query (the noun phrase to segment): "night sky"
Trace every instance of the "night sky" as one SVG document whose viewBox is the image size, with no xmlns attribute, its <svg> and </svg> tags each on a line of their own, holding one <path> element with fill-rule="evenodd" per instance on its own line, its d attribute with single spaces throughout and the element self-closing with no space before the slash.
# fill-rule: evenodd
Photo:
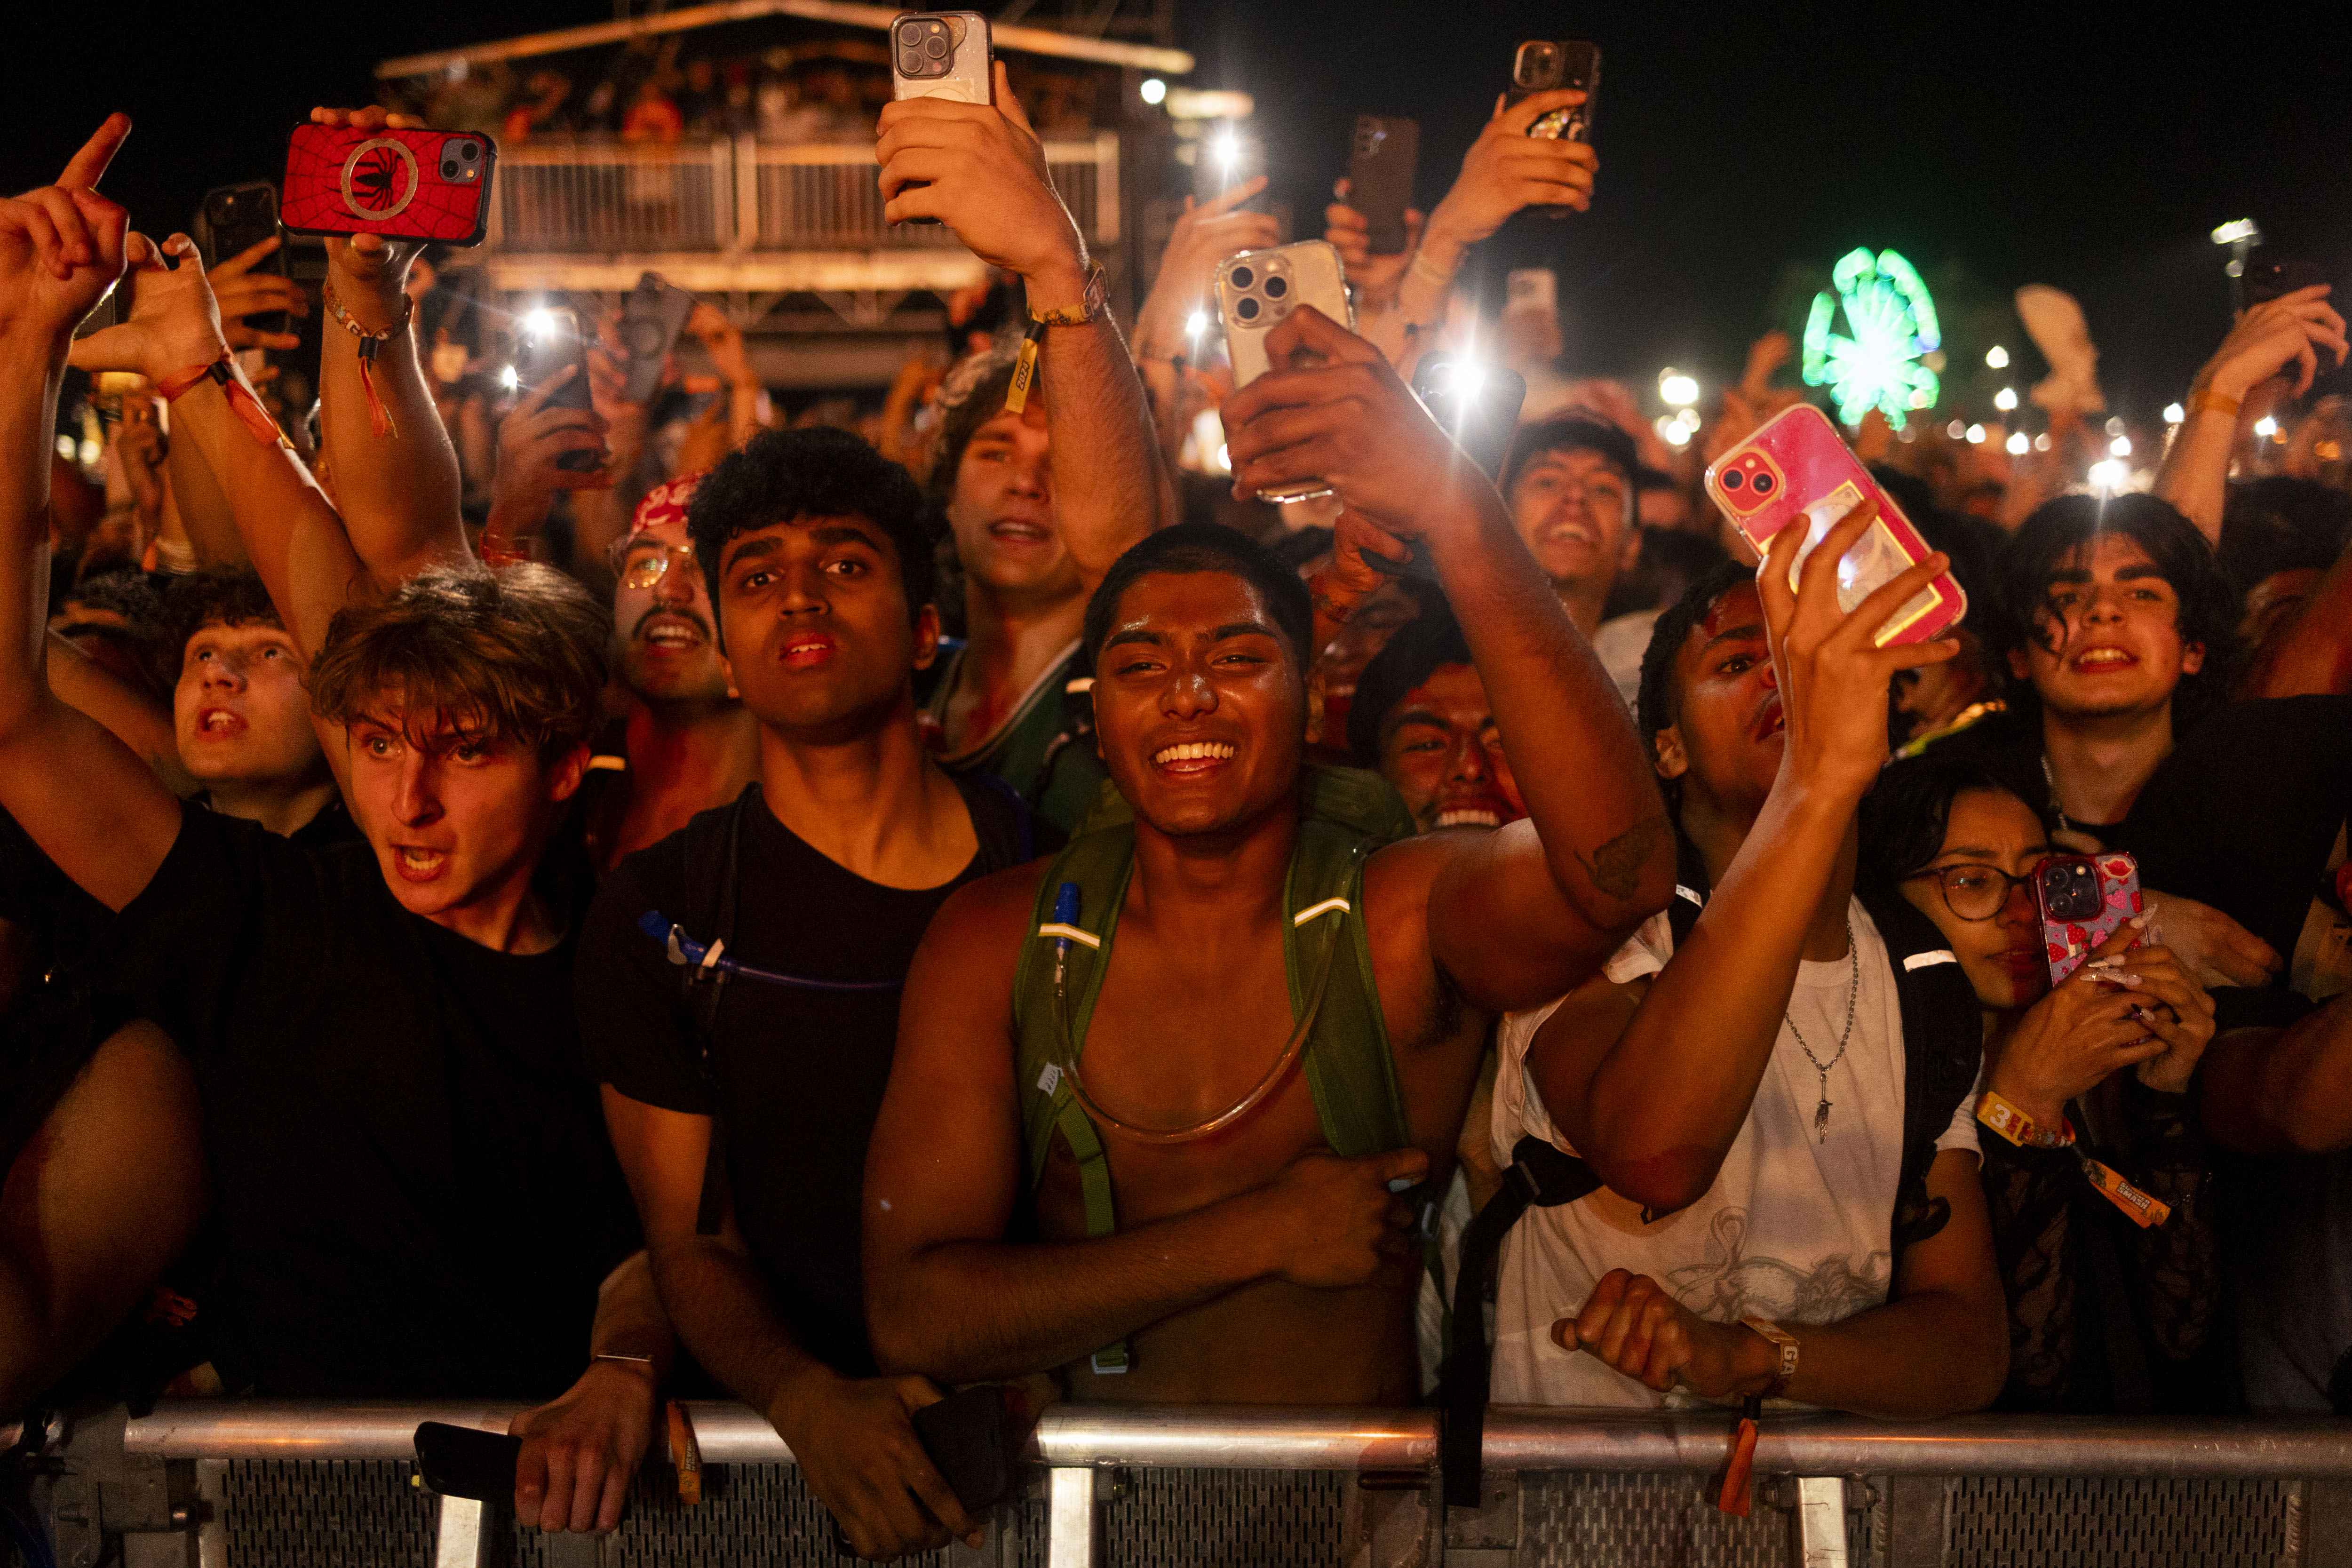
<svg viewBox="0 0 2352 1568">
<path fill-rule="evenodd" d="M 1801 6 L 1496 3 L 1309 5 L 1265 0 L 1183 0 L 1180 41 L 1201 58 L 1192 84 L 1251 91 L 1278 188 L 1311 234 L 1357 111 L 1411 114 L 1422 121 L 1421 192 L 1434 202 L 1506 79 L 1515 42 L 1538 36 L 1591 37 L 1605 54 L 1595 139 L 1603 160 L 1595 212 L 1562 222 L 1517 220 L 1480 264 L 1497 292 L 1504 265 L 1555 265 L 1571 368 L 1651 376 L 1664 363 L 1735 375 L 1748 338 L 1795 313 L 1833 258 L 1858 243 L 1902 249 L 1937 288 L 1966 396 L 1985 341 L 2025 342 L 2003 312 L 2011 289 L 2040 281 L 2075 292 L 2086 310 L 2112 403 L 2145 414 L 2175 396 L 2227 325 L 2228 291 L 2208 230 L 2227 217 L 2255 216 L 2278 253 L 2308 258 L 2352 282 L 2352 7 Z M 180 15 L 247 17 L 232 25 L 138 24 L 146 8 L 47 7 L 0 68 L 0 179 L 12 190 L 47 179 L 109 108 L 126 108 L 140 123 L 107 185 L 144 223 L 182 224 L 206 186 L 275 174 L 286 130 L 315 101 L 363 101 L 375 58 L 610 17 L 595 0 L 184 8 Z"/>
</svg>

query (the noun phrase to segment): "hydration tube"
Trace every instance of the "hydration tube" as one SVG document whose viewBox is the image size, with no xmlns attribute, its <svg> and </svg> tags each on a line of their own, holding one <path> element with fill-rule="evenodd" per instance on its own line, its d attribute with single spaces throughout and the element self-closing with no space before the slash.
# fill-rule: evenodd
<svg viewBox="0 0 2352 1568">
<path fill-rule="evenodd" d="M 1087 1088 L 1078 1070 L 1078 1053 L 1070 1036 L 1066 963 L 1072 936 L 1055 931 L 1054 1007 L 1060 1070 L 1084 1109 L 1099 1122 L 1134 1141 L 1155 1144 L 1179 1144 L 1202 1139 L 1232 1125 L 1262 1103 L 1288 1075 L 1298 1060 L 1317 1019 L 1337 953 L 1346 940 L 1343 931 L 1335 933 L 1328 943 L 1307 997 L 1307 1005 L 1289 1038 L 1271 1067 L 1237 1102 L 1207 1119 L 1187 1126 L 1163 1127 L 1144 1124 L 1108 1110 Z M 1081 892 L 1075 883 L 1064 882 L 1057 893 L 1054 922 L 1064 932 L 1075 931 Z M 1335 900 L 1316 907 L 1316 913 L 1346 913 L 1346 903 Z M 1360 845 L 1354 854 L 1360 858 L 1365 849 Z"/>
<path fill-rule="evenodd" d="M 724 940 L 708 946 L 695 942 L 658 910 L 647 910 L 637 922 L 639 931 L 665 943 L 668 962 L 674 965 L 696 968 L 794 988 L 843 993 L 873 993 L 902 989 L 903 980 L 841 981 L 795 976 L 758 968 L 723 955 Z"/>
</svg>

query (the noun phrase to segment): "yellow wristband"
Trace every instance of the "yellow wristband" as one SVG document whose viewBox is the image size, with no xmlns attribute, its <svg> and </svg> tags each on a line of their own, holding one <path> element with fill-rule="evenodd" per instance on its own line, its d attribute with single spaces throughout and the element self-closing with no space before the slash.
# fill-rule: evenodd
<svg viewBox="0 0 2352 1568">
<path fill-rule="evenodd" d="M 1999 1094 L 1987 1089 L 1977 1103 L 1976 1117 L 1980 1123 L 2011 1143 L 2021 1147 L 2060 1148 L 2070 1146 L 2076 1141 L 2072 1126 L 2063 1120 L 2057 1131 L 2042 1127 Z"/>
<path fill-rule="evenodd" d="M 2234 418 L 2240 411 L 2242 401 L 2209 391 L 2199 395 L 2193 401 L 2192 407 L 2195 412 L 2210 412 Z"/>
</svg>

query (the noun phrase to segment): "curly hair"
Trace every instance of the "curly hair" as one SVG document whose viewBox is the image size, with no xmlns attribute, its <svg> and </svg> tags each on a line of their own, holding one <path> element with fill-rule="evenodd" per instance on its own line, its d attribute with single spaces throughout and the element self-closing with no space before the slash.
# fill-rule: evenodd
<svg viewBox="0 0 2352 1568">
<path fill-rule="evenodd" d="M 187 641 L 207 624 L 231 626 L 256 625 L 285 630 L 283 620 L 257 574 L 250 568 L 215 567 L 173 577 L 164 588 L 162 613 L 164 634 L 156 656 L 158 672 L 167 686 L 177 681 Z"/>
<path fill-rule="evenodd" d="M 720 461 L 698 485 L 687 507 L 687 529 L 709 586 L 714 624 L 719 622 L 722 561 L 727 542 L 739 535 L 803 518 L 859 516 L 881 529 L 893 545 L 911 620 L 930 602 L 935 590 L 934 530 L 924 495 L 907 470 L 852 433 L 827 427 L 764 430 Z"/>
<path fill-rule="evenodd" d="M 599 722 L 599 700 L 607 678 L 610 613 L 573 580 L 546 565 L 525 563 L 498 568 L 443 566 L 419 574 L 379 599 L 337 611 L 310 672 L 311 709 L 319 717 L 342 725 L 399 710 L 404 732 L 414 744 L 431 743 L 425 725 L 436 715 L 470 742 L 512 742 L 549 760 L 589 741 Z"/>
<path fill-rule="evenodd" d="M 925 489 L 934 504 L 943 508 L 952 494 L 964 452 L 980 427 L 1003 412 L 1020 346 L 1018 338 L 965 359 L 950 369 L 942 383 L 937 402 L 942 417 L 923 478 Z"/>
</svg>

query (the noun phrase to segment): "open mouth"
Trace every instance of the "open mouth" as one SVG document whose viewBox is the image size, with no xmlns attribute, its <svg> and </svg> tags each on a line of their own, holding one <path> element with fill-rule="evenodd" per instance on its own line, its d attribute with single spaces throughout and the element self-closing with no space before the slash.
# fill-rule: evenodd
<svg viewBox="0 0 2352 1568">
<path fill-rule="evenodd" d="M 1151 760 L 1155 767 L 1166 772 L 1185 774 L 1202 773 L 1223 765 L 1237 755 L 1237 747 L 1230 743 L 1219 742 L 1192 742 L 1166 746 L 1152 753 Z"/>
<path fill-rule="evenodd" d="M 2073 668 L 2079 673 L 2095 674 L 2116 671 L 2136 667 L 2139 660 L 2126 650 L 2117 647 L 2107 647 L 2086 649 L 2070 661 Z"/>
<path fill-rule="evenodd" d="M 1001 542 L 1024 545 L 1046 543 L 1052 539 L 1051 531 L 1042 524 L 1022 519 L 1000 519 L 991 523 L 988 531 L 992 538 Z"/>
<path fill-rule="evenodd" d="M 1759 714 L 1754 733 L 1755 739 L 1760 742 L 1785 731 L 1786 725 L 1784 702 L 1776 695 L 1768 700 Z"/>
<path fill-rule="evenodd" d="M 201 710 L 196 717 L 195 731 L 198 737 L 221 737 L 244 731 L 248 726 L 241 715 L 228 709 L 213 708 Z"/>
<path fill-rule="evenodd" d="M 1444 807 L 1438 816 L 1436 826 L 1440 827 L 1460 826 L 1464 826 L 1493 828 L 1502 826 L 1503 817 L 1500 812 L 1491 807 L 1470 804 L 1463 804 Z"/>
<path fill-rule="evenodd" d="M 801 633 L 789 637 L 782 644 L 780 657 L 786 668 L 812 668 L 831 659 L 838 648 L 835 640 L 828 635 L 818 633 Z"/>
<path fill-rule="evenodd" d="M 641 625 L 639 634 L 640 639 L 652 647 L 667 651 L 686 651 L 704 645 L 708 639 L 701 628 L 690 621 L 677 616 L 656 616 Z"/>
<path fill-rule="evenodd" d="M 446 867 L 448 857 L 447 851 L 416 847 L 394 845 L 392 848 L 394 868 L 404 880 L 414 883 L 425 883 L 436 879 Z"/>
</svg>

